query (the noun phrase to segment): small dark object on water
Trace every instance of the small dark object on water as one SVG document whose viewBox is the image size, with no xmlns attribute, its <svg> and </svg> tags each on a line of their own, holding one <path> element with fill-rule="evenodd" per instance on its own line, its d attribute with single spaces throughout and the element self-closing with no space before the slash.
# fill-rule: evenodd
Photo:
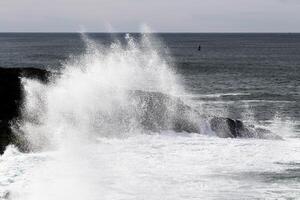
<svg viewBox="0 0 300 200">
<path fill-rule="evenodd" d="M 198 46 L 198 51 L 201 51 L 201 45 Z"/>
</svg>

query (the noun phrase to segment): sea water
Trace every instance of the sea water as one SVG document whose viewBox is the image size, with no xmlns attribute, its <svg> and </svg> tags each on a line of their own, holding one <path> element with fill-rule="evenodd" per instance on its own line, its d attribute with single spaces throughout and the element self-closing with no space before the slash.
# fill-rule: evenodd
<svg viewBox="0 0 300 200">
<path fill-rule="evenodd" d="M 16 35 L 12 34 L 1 38 L 13 37 L 14 45 L 22 49 L 26 43 L 31 52 L 16 56 L 25 59 L 18 65 L 27 66 L 35 66 L 61 72 L 50 77 L 50 83 L 44 84 L 32 79 L 23 79 L 24 93 L 24 104 L 22 108 L 22 117 L 18 125 L 34 150 L 30 153 L 20 153 L 15 146 L 9 146 L 0 159 L 0 199 L 92 199 L 274 199 L 296 199 L 300 197 L 300 161 L 299 118 L 299 57 L 297 45 L 300 40 L 299 35 L 236 35 L 176 34 L 164 36 L 159 39 L 149 35 L 110 35 L 38 34 Z M 132 105 L 127 93 L 131 90 L 155 91 L 174 96 L 180 97 L 183 101 L 204 114 L 238 118 L 248 123 L 267 128 L 281 136 L 283 140 L 238 139 L 220 138 L 208 135 L 169 131 L 144 131 L 132 113 Z M 6 58 L 5 66 L 18 61 L 11 58 Z M 198 53 L 197 48 L 195 43 L 202 43 L 202 50 Z M 13 49 L 12 44 L 6 41 L 7 49 Z"/>
</svg>

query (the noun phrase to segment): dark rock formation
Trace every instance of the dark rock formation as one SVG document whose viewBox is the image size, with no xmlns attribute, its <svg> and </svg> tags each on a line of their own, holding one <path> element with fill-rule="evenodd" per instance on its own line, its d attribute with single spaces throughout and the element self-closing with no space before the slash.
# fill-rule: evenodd
<svg viewBox="0 0 300 200">
<path fill-rule="evenodd" d="M 227 138 L 227 137 L 234 138 L 251 138 L 272 139 L 281 139 L 280 137 L 274 134 L 270 131 L 262 128 L 256 128 L 253 126 L 246 126 L 242 121 L 238 120 L 230 119 L 231 118 L 212 117 L 209 123 L 212 130 L 218 137 Z"/>
<path fill-rule="evenodd" d="M 0 153 L 3 153 L 7 145 L 14 140 L 14 136 L 13 136 L 11 128 L 10 129 L 10 124 L 14 119 L 18 117 L 19 111 L 20 106 L 22 101 L 22 92 L 21 77 L 25 77 L 39 79 L 42 81 L 46 81 L 47 79 L 48 72 L 44 70 L 29 68 L 0 68 Z"/>
<path fill-rule="evenodd" d="M 134 107 L 137 108 L 137 118 L 144 129 L 152 131 L 171 130 L 178 132 L 198 133 L 203 134 L 209 134 L 209 133 L 201 131 L 201 127 L 200 121 L 205 122 L 206 124 L 216 136 L 224 138 L 252 138 L 273 139 L 277 139 L 281 138 L 264 129 L 247 126 L 241 121 L 223 117 L 205 116 L 201 114 L 186 104 L 180 99 L 176 97 L 171 97 L 165 94 L 158 92 L 149 92 L 137 90 L 131 92 L 131 96 L 135 103 Z"/>
<path fill-rule="evenodd" d="M 159 92 L 151 92 L 147 91 L 135 90 L 136 91 L 131 91 L 130 95 L 133 100 L 135 108 L 139 108 L 136 111 L 137 119 L 139 119 L 139 123 L 143 126 L 143 128 L 151 131 L 172 130 L 179 132 L 185 131 L 186 132 L 199 132 L 196 119 L 194 122 L 192 115 L 195 115 L 199 117 L 199 114 L 196 112 L 189 106 L 185 104 L 178 98 L 169 96 Z"/>
<path fill-rule="evenodd" d="M 179 98 L 169 96 L 159 92 L 148 92 L 139 90 L 129 91 L 129 96 L 132 101 L 132 110 L 142 128 L 146 130 L 158 132 L 164 130 L 173 130 L 179 132 L 199 133 L 206 134 L 206 132 L 201 130 L 199 121 L 205 121 L 215 135 L 224 138 L 267 138 L 278 139 L 279 137 L 264 129 L 247 126 L 246 127 L 242 121 L 228 118 L 204 116 L 186 104 Z M 21 77 L 24 77 L 37 79 L 47 83 L 50 72 L 45 70 L 29 68 L 0 68 L 0 151 L 0 155 L 4 151 L 6 146 L 11 143 L 15 144 L 20 147 L 27 145 L 19 138 L 15 138 L 11 128 L 11 123 L 19 117 L 20 108 L 22 101 L 22 90 Z"/>
</svg>

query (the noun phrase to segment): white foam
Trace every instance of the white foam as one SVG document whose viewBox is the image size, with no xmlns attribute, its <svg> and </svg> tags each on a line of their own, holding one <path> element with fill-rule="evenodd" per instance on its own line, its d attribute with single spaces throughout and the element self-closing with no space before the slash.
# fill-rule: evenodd
<svg viewBox="0 0 300 200">
<path fill-rule="evenodd" d="M 288 176 L 293 177 L 292 170 L 299 169 L 300 157 L 299 140 L 291 139 L 281 141 L 224 139 L 193 134 L 189 135 L 168 132 L 164 134 L 142 135 L 122 139 L 99 137 L 96 143 L 85 146 L 79 146 L 76 152 L 57 152 L 45 155 L 39 154 L 6 156 L 1 162 L 8 167 L 4 177 L 10 177 L 12 181 L 6 189 L 10 191 L 11 199 L 33 200 L 62 199 L 135 199 L 161 199 L 162 195 L 166 199 L 239 199 L 296 197 L 300 195 L 299 190 L 299 183 Z"/>
</svg>

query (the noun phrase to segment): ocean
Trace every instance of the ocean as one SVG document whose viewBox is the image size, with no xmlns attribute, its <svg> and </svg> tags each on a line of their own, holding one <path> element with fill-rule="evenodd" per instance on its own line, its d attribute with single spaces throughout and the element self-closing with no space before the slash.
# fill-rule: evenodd
<svg viewBox="0 0 300 200">
<path fill-rule="evenodd" d="M 24 90 L 24 102 L 21 111 L 23 115 L 18 125 L 34 147 L 34 152 L 23 153 L 13 146 L 9 146 L 0 159 L 0 199 L 44 200 L 49 199 L 150 199 L 300 199 L 300 34 L 262 33 L 162 33 L 155 34 L 122 33 L 0 33 L 0 68 L 34 68 L 45 69 L 56 74 L 47 85 L 33 79 L 22 79 Z M 134 100 L 128 97 L 128 92 L 133 90 L 158 92 L 179 98 L 202 116 L 226 117 L 243 121 L 246 125 L 266 128 L 282 138 L 281 140 L 250 138 L 221 138 L 214 135 L 203 123 L 203 119 L 196 119 L 203 134 L 159 130 L 145 131 L 134 113 L 144 113 L 143 106 L 138 108 Z M 146 118 L 154 123 L 152 118 L 160 108 L 155 108 L 153 113 Z M 162 108 L 173 109 L 171 105 L 167 104 Z M 158 120 L 168 122 L 169 116 Z"/>
</svg>

